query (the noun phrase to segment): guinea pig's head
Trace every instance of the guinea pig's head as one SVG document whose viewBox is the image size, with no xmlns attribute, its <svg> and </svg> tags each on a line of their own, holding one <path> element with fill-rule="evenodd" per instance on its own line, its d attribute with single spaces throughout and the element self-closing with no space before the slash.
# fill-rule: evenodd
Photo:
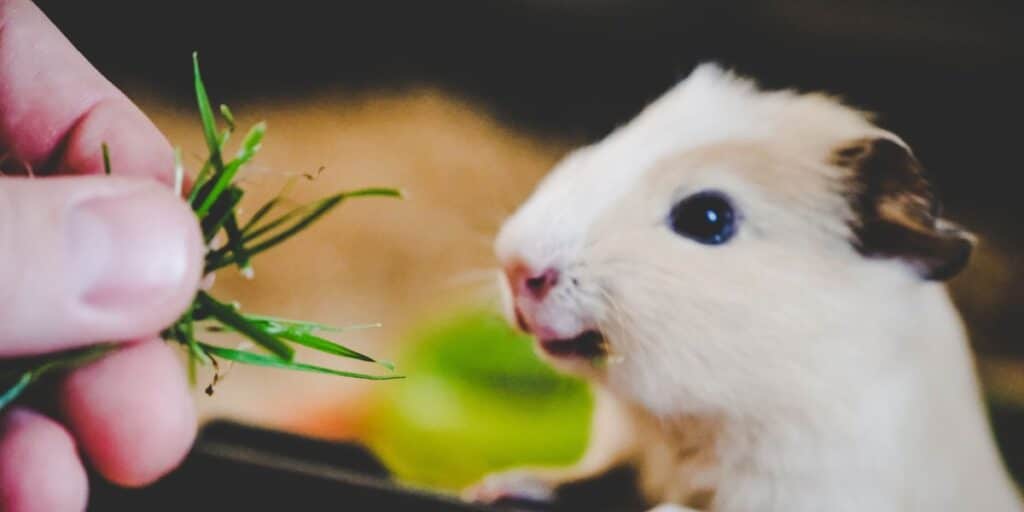
<svg viewBox="0 0 1024 512">
<path fill-rule="evenodd" d="M 704 65 L 608 138 L 568 155 L 502 228 L 495 251 L 504 267 L 518 324 L 536 337 L 540 351 L 557 367 L 596 379 L 658 413 L 700 412 L 737 413 L 807 399 L 803 390 L 854 385 L 856 372 L 872 371 L 900 348 L 897 338 L 926 313 L 921 299 L 943 293 L 937 284 L 962 269 L 971 250 L 971 237 L 939 217 L 938 203 L 915 157 L 899 138 L 873 125 L 868 116 L 824 95 L 758 90 L 753 83 L 711 65 Z"/>
</svg>

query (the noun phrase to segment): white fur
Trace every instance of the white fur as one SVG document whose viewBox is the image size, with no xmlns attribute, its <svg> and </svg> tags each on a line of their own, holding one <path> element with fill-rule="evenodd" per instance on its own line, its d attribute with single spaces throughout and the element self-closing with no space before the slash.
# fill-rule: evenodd
<svg viewBox="0 0 1024 512">
<path fill-rule="evenodd" d="M 576 151 L 555 169 L 501 231 L 495 247 L 503 263 L 520 262 L 534 268 L 557 267 L 564 273 L 559 285 L 528 313 L 556 333 L 568 338 L 593 325 L 606 334 L 611 355 L 603 364 L 554 358 L 554 365 L 589 377 L 623 402 L 642 441 L 626 443 L 629 458 L 641 468 L 645 491 L 654 502 L 683 502 L 688 489 L 714 488 L 713 511 L 1020 511 L 1018 496 L 1002 466 L 983 415 L 964 331 L 942 285 L 922 281 L 900 262 L 863 258 L 849 245 L 849 208 L 841 193 L 844 170 L 827 162 L 833 149 L 864 137 L 898 138 L 872 125 L 866 116 L 822 95 L 759 91 L 753 83 L 706 64 L 631 121 L 595 145 Z M 665 220 L 674 202 L 705 188 L 723 191 L 732 199 L 741 217 L 736 237 L 722 246 L 704 246 L 672 233 Z M 714 429 L 700 460 L 672 455 L 692 440 L 690 424 Z"/>
</svg>

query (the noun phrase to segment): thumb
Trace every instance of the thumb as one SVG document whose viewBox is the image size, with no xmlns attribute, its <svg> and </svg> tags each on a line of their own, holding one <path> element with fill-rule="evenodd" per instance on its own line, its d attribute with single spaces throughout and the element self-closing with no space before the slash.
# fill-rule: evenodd
<svg viewBox="0 0 1024 512">
<path fill-rule="evenodd" d="M 101 176 L 37 178 L 0 178 L 0 356 L 30 355 L 95 342 L 114 341 L 151 336 L 172 323 L 192 301 L 201 275 L 203 245 L 195 216 L 174 193 L 152 180 Z"/>
</svg>

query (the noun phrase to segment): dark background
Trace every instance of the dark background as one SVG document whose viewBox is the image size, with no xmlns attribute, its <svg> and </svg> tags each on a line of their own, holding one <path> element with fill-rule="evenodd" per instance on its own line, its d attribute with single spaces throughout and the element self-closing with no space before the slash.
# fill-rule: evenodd
<svg viewBox="0 0 1024 512">
<path fill-rule="evenodd" d="M 790 0 L 728 2 L 651 0 L 399 0 L 320 2 L 301 0 L 261 4 L 253 1 L 89 2 L 41 1 L 40 6 L 94 64 L 117 83 L 131 83 L 183 102 L 191 102 L 190 52 L 199 49 L 208 88 L 233 99 L 287 97 L 340 87 L 353 93 L 430 85 L 477 100 L 504 121 L 533 134 L 594 140 L 630 117 L 702 61 L 714 60 L 756 77 L 764 84 L 839 93 L 855 106 L 881 113 L 880 123 L 908 141 L 934 177 L 951 215 L 981 235 L 985 249 L 999 254 L 998 302 L 972 300 L 967 292 L 956 296 L 970 324 L 974 341 L 982 354 L 1016 360 L 1024 355 L 1024 267 L 1022 259 L 1024 207 L 1018 186 L 1024 137 L 1024 80 L 1018 70 L 1024 62 L 1024 1 L 820 2 Z M 1024 470 L 1024 441 L 1016 432 L 1024 423 L 1007 416 L 996 423 L 1014 469 Z M 976 280 L 988 270 L 976 267 L 953 285 L 978 294 Z"/>
</svg>

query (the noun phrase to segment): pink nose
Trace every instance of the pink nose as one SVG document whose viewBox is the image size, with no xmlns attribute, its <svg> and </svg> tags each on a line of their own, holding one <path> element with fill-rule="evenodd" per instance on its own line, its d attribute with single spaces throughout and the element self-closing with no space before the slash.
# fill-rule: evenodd
<svg viewBox="0 0 1024 512">
<path fill-rule="evenodd" d="M 511 267 L 506 271 L 509 281 L 517 295 L 527 295 L 537 300 L 542 300 L 558 282 L 559 274 L 557 270 L 553 268 L 548 268 L 540 272 L 534 272 L 522 265 L 516 265 Z"/>
</svg>

